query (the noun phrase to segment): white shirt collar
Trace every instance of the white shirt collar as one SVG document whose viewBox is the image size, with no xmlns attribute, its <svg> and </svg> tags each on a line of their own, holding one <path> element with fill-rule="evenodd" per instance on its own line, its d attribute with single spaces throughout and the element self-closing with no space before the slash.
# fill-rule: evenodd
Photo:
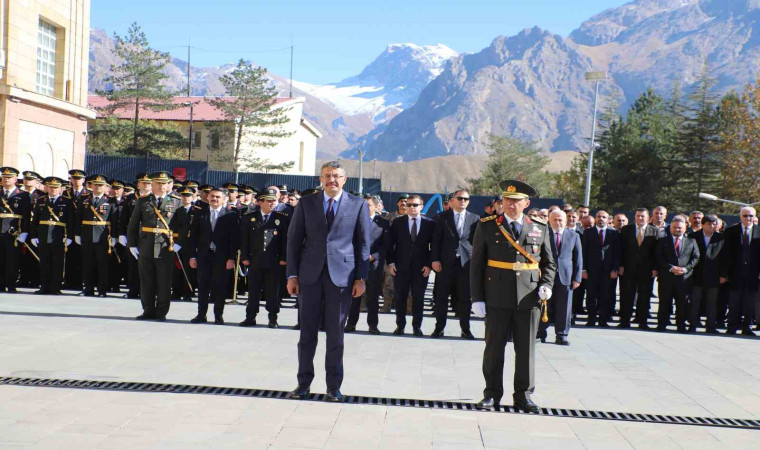
<svg viewBox="0 0 760 450">
<path fill-rule="evenodd" d="M 516 222 L 520 224 L 524 223 L 523 222 L 524 215 L 522 214 L 516 219 L 515 220 L 511 219 L 508 215 L 504 214 L 504 216 L 506 219 L 508 224 L 511 224 L 512 222 Z"/>
<path fill-rule="evenodd" d="M 562 228 L 556 229 L 552 228 L 554 234 L 558 233 L 562 234 L 563 233 L 565 228 L 564 227 L 560 227 Z"/>
<path fill-rule="evenodd" d="M 218 209 L 210 208 L 210 210 L 214 211 L 218 214 L 217 215 L 223 210 L 224 210 L 224 206 L 220 206 Z"/>
</svg>

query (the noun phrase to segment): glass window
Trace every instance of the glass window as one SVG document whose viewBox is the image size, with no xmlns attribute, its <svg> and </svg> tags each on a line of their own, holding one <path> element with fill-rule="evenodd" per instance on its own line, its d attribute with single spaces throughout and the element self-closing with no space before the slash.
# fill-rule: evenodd
<svg viewBox="0 0 760 450">
<path fill-rule="evenodd" d="M 54 95 L 55 83 L 56 38 L 56 27 L 40 19 L 38 27 L 38 38 L 36 68 L 35 91 L 48 95 Z"/>
<path fill-rule="evenodd" d="M 201 132 L 199 131 L 194 131 L 193 133 L 193 137 L 192 148 L 200 148 L 201 144 Z"/>
<path fill-rule="evenodd" d="M 213 149 L 219 149 L 220 147 L 220 133 L 217 131 L 212 131 L 209 133 L 208 140 L 208 148 Z"/>
</svg>

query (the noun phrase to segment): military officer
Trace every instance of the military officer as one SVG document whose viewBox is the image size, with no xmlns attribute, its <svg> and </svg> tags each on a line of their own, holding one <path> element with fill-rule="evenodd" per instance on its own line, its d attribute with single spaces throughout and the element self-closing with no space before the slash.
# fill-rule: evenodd
<svg viewBox="0 0 760 450">
<path fill-rule="evenodd" d="M 16 292 L 16 285 L 19 274 L 20 247 L 24 244 L 28 236 L 31 216 L 31 201 L 28 193 L 18 188 L 16 184 L 18 180 L 19 171 L 11 167 L 0 167 L 0 177 L 2 184 L 0 191 L 0 292 L 6 291 L 11 293 Z"/>
<path fill-rule="evenodd" d="M 187 182 L 184 187 L 179 192 L 181 199 L 182 206 L 177 210 L 172 227 L 175 242 L 179 243 L 181 250 L 177 253 L 181 260 L 182 266 L 175 266 L 173 273 L 173 292 L 172 299 L 191 301 L 197 283 L 196 270 L 189 266 L 190 252 L 191 247 L 189 244 L 191 237 L 190 233 L 195 221 L 202 210 L 199 206 L 193 204 L 196 189 L 188 186 Z"/>
<path fill-rule="evenodd" d="M 20 271 L 20 275 L 19 286 L 26 287 L 38 287 L 40 282 L 40 277 L 38 261 L 29 249 L 24 246 L 21 248 Z M 24 171 L 20 174 L 23 176 L 21 189 L 29 193 L 31 205 L 33 209 L 37 199 L 41 196 L 46 195 L 45 191 L 39 188 L 43 178 L 37 173 L 33 171 Z"/>
<path fill-rule="evenodd" d="M 126 194 L 123 208 L 119 217 L 119 244 L 126 249 L 128 244 L 127 233 L 128 235 L 128 226 L 138 198 L 150 195 L 151 189 L 151 181 L 148 173 L 143 172 L 137 174 L 136 179 L 137 183 L 136 190 L 134 188 L 131 194 Z M 128 291 L 123 298 L 134 299 L 140 298 L 140 281 L 138 263 L 136 258 L 127 255 L 125 258 L 127 265 L 127 285 Z"/>
<path fill-rule="evenodd" d="M 126 280 L 128 273 L 128 262 L 126 246 L 120 245 L 114 245 L 112 251 L 116 254 L 110 259 L 109 272 L 109 285 L 111 292 L 119 293 L 122 282 Z M 110 196 L 115 208 L 114 217 L 112 223 L 112 229 L 118 237 L 120 234 L 121 219 L 124 214 L 125 200 L 125 191 L 126 183 L 117 179 L 111 179 L 108 184 L 111 186 Z"/>
<path fill-rule="evenodd" d="M 82 270 L 81 247 L 75 242 L 67 248 L 64 287 L 71 290 L 81 291 L 82 287 Z M 86 176 L 86 172 L 79 169 L 73 169 L 68 172 L 70 187 L 63 192 L 63 196 L 71 200 L 76 213 L 82 200 L 90 195 L 90 191 L 86 189 L 84 185 Z"/>
<path fill-rule="evenodd" d="M 48 192 L 46 195 L 38 197 L 35 203 L 32 218 L 32 225 L 30 230 L 31 242 L 36 247 L 39 258 L 39 270 L 41 278 L 41 288 L 34 294 L 43 295 L 60 295 L 62 282 L 66 248 L 71 244 L 75 226 L 75 220 L 74 209 L 72 200 L 62 196 L 62 185 L 64 180 L 56 177 L 48 177 L 44 179 L 44 184 Z"/>
<path fill-rule="evenodd" d="M 473 302 L 473 309 L 478 316 L 485 316 L 485 348 L 483 360 L 483 372 L 486 384 L 483 399 L 476 405 L 478 409 L 498 408 L 503 394 L 503 372 L 505 347 L 509 337 L 513 335 L 515 354 L 514 392 L 513 397 L 515 408 L 527 412 L 539 412 L 539 407 L 529 398 L 535 389 L 534 372 L 535 342 L 539 323 L 541 303 L 549 298 L 556 271 L 556 263 L 551 252 L 548 228 L 545 223 L 527 217 L 522 213 L 530 203 L 529 198 L 536 196 L 536 191 L 528 184 L 515 180 L 508 180 L 501 183 L 504 213 L 481 219 L 474 236 L 471 263 L 471 290 Z"/>
<path fill-rule="evenodd" d="M 241 222 L 241 263 L 248 268 L 248 303 L 246 309 L 246 319 L 239 325 L 244 327 L 256 325 L 256 315 L 260 309 L 260 301 L 262 297 L 262 290 L 268 313 L 269 328 L 278 328 L 277 318 L 280 308 L 279 301 L 280 275 L 286 263 L 286 238 L 289 222 L 289 216 L 273 210 L 278 200 L 278 191 L 274 189 L 266 189 L 258 194 L 257 199 L 261 208 L 245 215 Z"/>
<path fill-rule="evenodd" d="M 96 174 L 85 178 L 93 190 L 91 195 L 83 197 L 76 212 L 75 229 L 75 242 L 81 246 L 81 250 L 84 290 L 80 295 L 87 296 L 95 296 L 96 274 L 98 297 L 106 297 L 109 289 L 109 260 L 112 254 L 117 234 L 115 229 L 116 205 L 106 194 L 107 179 L 104 175 Z"/>
<path fill-rule="evenodd" d="M 143 313 L 135 318 L 139 320 L 150 320 L 165 321 L 170 305 L 172 267 L 175 252 L 181 250 L 181 245 L 173 242 L 172 222 L 176 212 L 181 206 L 180 200 L 170 195 L 170 175 L 165 171 L 150 173 L 151 185 L 151 193 L 136 200 L 129 223 L 127 236 L 130 253 L 138 260 L 140 291 Z"/>
</svg>

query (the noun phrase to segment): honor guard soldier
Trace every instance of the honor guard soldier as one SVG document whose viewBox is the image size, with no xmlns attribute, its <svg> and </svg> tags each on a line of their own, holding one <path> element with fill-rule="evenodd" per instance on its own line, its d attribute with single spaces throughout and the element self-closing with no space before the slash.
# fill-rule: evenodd
<svg viewBox="0 0 760 450">
<path fill-rule="evenodd" d="M 191 237 L 191 229 L 195 221 L 202 210 L 199 206 L 193 204 L 196 189 L 188 186 L 189 183 L 185 183 L 185 187 L 179 191 L 181 198 L 182 205 L 177 211 L 175 215 L 172 227 L 175 242 L 179 243 L 181 250 L 177 253 L 180 259 L 173 272 L 173 290 L 172 299 L 188 301 L 192 301 L 194 290 L 197 285 L 196 271 L 189 266 L 190 253 L 191 249 L 190 241 Z"/>
<path fill-rule="evenodd" d="M 278 191 L 273 189 L 264 189 L 257 197 L 261 209 L 247 214 L 241 220 L 241 261 L 248 269 L 248 303 L 246 309 L 246 319 L 239 325 L 244 327 L 256 325 L 256 316 L 260 309 L 260 301 L 263 295 L 269 320 L 268 324 L 269 328 L 278 328 L 277 317 L 280 309 L 279 300 L 279 294 L 281 275 L 286 263 L 286 238 L 289 222 L 288 216 L 274 210 L 278 198 Z"/>
<path fill-rule="evenodd" d="M 31 215 L 31 201 L 28 193 L 18 188 L 16 184 L 18 180 L 19 171 L 11 167 L 0 167 L 0 177 L 2 181 L 2 187 L 0 191 L 0 292 L 6 291 L 11 293 L 16 292 L 16 285 L 19 274 L 20 247 L 24 245 L 27 238 Z"/>
<path fill-rule="evenodd" d="M 199 198 L 195 202 L 195 204 L 205 210 L 208 210 L 209 206 L 208 200 L 208 196 L 213 186 L 209 184 L 204 184 L 199 187 Z"/>
<path fill-rule="evenodd" d="M 128 273 L 127 252 L 126 247 L 122 245 L 114 245 L 112 250 L 116 255 L 110 258 L 109 273 L 109 278 L 110 292 L 119 293 L 122 282 L 126 281 Z M 121 235 L 121 218 L 124 214 L 124 209 L 126 201 L 125 192 L 126 183 L 117 179 L 112 179 L 107 183 L 112 187 L 109 195 L 115 206 L 114 217 L 112 221 L 112 228 L 115 233 L 117 238 Z"/>
<path fill-rule="evenodd" d="M 39 287 L 40 279 L 39 267 L 36 255 L 32 253 L 29 249 L 23 246 L 21 250 L 19 287 Z M 21 173 L 23 185 L 21 189 L 29 193 L 32 211 L 38 198 L 46 195 L 45 191 L 40 189 L 42 178 L 38 173 L 31 171 L 25 171 Z"/>
<path fill-rule="evenodd" d="M 170 195 L 170 175 L 166 172 L 162 171 L 150 174 L 151 184 L 151 193 L 140 197 L 136 200 L 128 228 L 128 247 L 132 256 L 138 260 L 140 291 L 143 313 L 135 318 L 139 320 L 150 320 L 165 321 L 170 305 L 172 268 L 175 252 L 181 250 L 181 244 L 175 244 L 172 229 L 172 222 L 176 212 L 181 206 L 180 200 Z"/>
<path fill-rule="evenodd" d="M 516 180 L 508 180 L 501 183 L 504 213 L 483 218 L 478 225 L 473 239 L 471 265 L 471 290 L 474 310 L 477 316 L 485 316 L 485 349 L 483 359 L 483 372 L 486 384 L 483 399 L 475 406 L 479 409 L 498 409 L 503 393 L 503 371 L 505 347 L 511 333 L 514 341 L 515 358 L 514 389 L 513 399 L 515 408 L 527 412 L 539 412 L 539 407 L 529 398 L 535 387 L 534 373 L 535 346 L 542 305 L 551 295 L 551 289 L 556 271 L 556 264 L 550 246 L 550 234 L 545 223 L 527 217 L 523 212 L 537 192 L 531 186 Z"/>
<path fill-rule="evenodd" d="M 90 184 L 93 190 L 92 194 L 81 198 L 76 213 L 75 230 L 75 242 L 81 246 L 81 252 L 84 288 L 80 295 L 87 296 L 94 296 L 96 281 L 95 277 L 97 273 L 97 285 L 98 297 L 106 297 L 109 289 L 109 260 L 112 256 L 117 234 L 116 229 L 116 205 L 106 194 L 107 180 L 104 175 L 97 174 L 86 177 L 86 182 Z"/>
<path fill-rule="evenodd" d="M 77 291 L 82 291 L 82 270 L 81 247 L 75 242 L 68 247 L 67 254 L 65 271 L 64 288 Z M 82 199 L 87 197 L 91 193 L 84 186 L 86 175 L 85 171 L 77 169 L 73 169 L 68 172 L 70 186 L 63 192 L 63 196 L 71 200 L 76 213 L 78 210 Z"/>
<path fill-rule="evenodd" d="M 39 258 L 39 269 L 41 280 L 40 289 L 34 294 L 43 295 L 60 295 L 67 247 L 71 244 L 74 235 L 75 221 L 73 201 L 62 196 L 63 179 L 55 177 L 47 177 L 43 182 L 49 194 L 37 198 L 35 203 L 32 218 L 32 225 L 30 230 L 31 242 L 37 249 L 37 254 Z"/>
<path fill-rule="evenodd" d="M 125 194 L 125 201 L 119 219 L 119 236 L 118 241 L 121 246 L 127 249 L 128 239 L 127 240 L 128 227 L 137 199 L 150 194 L 151 182 L 148 173 L 143 172 L 137 174 L 136 178 L 137 186 L 129 186 L 125 187 L 125 193 L 130 187 L 133 192 Z M 128 254 L 125 258 L 127 266 L 127 285 L 128 291 L 123 298 L 134 299 L 140 298 L 140 282 L 138 264 L 137 259 Z"/>
</svg>

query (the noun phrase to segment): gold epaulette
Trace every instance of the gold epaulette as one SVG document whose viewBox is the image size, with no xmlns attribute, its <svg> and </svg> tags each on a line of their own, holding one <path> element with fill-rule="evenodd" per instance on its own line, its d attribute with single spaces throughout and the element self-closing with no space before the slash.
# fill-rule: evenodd
<svg viewBox="0 0 760 450">
<path fill-rule="evenodd" d="M 530 220 L 533 222 L 537 223 L 541 225 L 546 226 L 547 224 L 547 222 L 543 222 L 545 221 L 539 219 L 531 218 Z"/>
<path fill-rule="evenodd" d="M 202 208 L 196 205 L 191 206 L 195 209 L 201 210 Z"/>
<path fill-rule="evenodd" d="M 493 215 L 480 219 L 481 222 L 487 222 L 495 219 L 499 216 L 497 215 Z"/>
<path fill-rule="evenodd" d="M 144 195 L 138 197 L 140 198 L 146 198 L 150 196 L 152 194 L 148 193 L 150 194 L 146 194 Z"/>
<path fill-rule="evenodd" d="M 169 197 L 176 199 L 181 200 L 181 197 L 173 193 L 169 195 L 171 196 Z"/>
</svg>

